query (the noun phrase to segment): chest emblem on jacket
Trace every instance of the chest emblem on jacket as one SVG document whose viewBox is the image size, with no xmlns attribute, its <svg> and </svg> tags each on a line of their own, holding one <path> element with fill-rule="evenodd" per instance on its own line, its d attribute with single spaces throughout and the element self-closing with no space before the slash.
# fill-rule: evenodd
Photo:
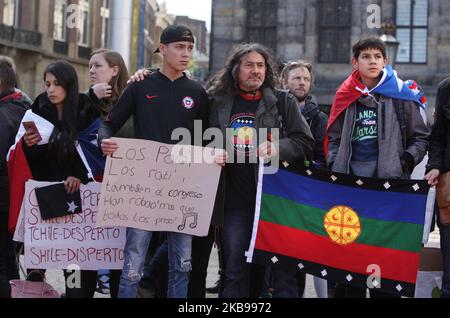
<svg viewBox="0 0 450 318">
<path fill-rule="evenodd" d="M 195 105 L 194 99 L 192 97 L 188 96 L 184 98 L 182 102 L 183 107 L 187 109 L 192 109 Z"/>
</svg>

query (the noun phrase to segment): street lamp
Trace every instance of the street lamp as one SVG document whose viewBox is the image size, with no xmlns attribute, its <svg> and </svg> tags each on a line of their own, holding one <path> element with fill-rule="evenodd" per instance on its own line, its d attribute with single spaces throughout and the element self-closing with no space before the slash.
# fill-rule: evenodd
<svg viewBox="0 0 450 318">
<path fill-rule="evenodd" d="M 400 44 L 394 36 L 395 30 L 395 25 L 391 22 L 386 22 L 382 24 L 381 30 L 382 34 L 380 38 L 385 44 L 388 61 L 392 66 L 394 69 L 395 67 L 398 49 Z"/>
</svg>

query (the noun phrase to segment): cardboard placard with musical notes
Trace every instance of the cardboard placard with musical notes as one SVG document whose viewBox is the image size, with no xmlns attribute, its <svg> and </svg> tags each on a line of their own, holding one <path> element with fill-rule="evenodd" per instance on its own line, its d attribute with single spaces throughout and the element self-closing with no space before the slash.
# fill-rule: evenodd
<svg viewBox="0 0 450 318">
<path fill-rule="evenodd" d="M 202 237 L 208 234 L 221 171 L 220 167 L 212 162 L 211 149 L 193 146 L 175 146 L 149 141 L 129 139 L 113 138 L 119 145 L 119 150 L 107 159 L 101 194 L 97 224 L 104 227 L 121 226 L 159 232 L 164 231 L 189 234 Z"/>
</svg>

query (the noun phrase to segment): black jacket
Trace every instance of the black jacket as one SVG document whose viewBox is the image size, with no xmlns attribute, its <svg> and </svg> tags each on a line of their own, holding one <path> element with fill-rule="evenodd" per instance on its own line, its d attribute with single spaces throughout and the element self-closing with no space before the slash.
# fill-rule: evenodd
<svg viewBox="0 0 450 318">
<path fill-rule="evenodd" d="M 0 213 L 7 213 L 9 206 L 8 173 L 6 159 L 7 154 L 10 148 L 15 142 L 15 138 L 19 128 L 22 119 L 25 113 L 29 109 L 31 102 L 28 98 L 20 93 L 10 90 L 0 95 Z"/>
<path fill-rule="evenodd" d="M 427 167 L 427 173 L 433 169 L 438 169 L 442 173 L 450 171 L 450 147 L 448 142 L 450 139 L 450 131 L 449 127 L 450 115 L 450 78 L 448 78 L 439 85 L 436 102 L 435 111 L 435 123 L 432 130 L 429 147 L 429 161 Z"/>
<path fill-rule="evenodd" d="M 302 113 L 308 123 L 310 127 L 311 132 L 315 140 L 314 148 L 313 153 L 313 161 L 319 164 L 323 167 L 326 167 L 326 161 L 324 151 L 324 146 L 323 146 L 326 134 L 326 130 L 328 121 L 328 117 L 325 113 L 321 111 L 318 105 L 316 98 L 313 96 L 307 96 L 306 103 Z"/>
<path fill-rule="evenodd" d="M 99 146 L 102 141 L 116 135 L 130 117 L 134 114 L 134 135 L 135 139 L 149 140 L 169 144 L 175 144 L 179 142 L 171 139 L 174 129 L 187 128 L 194 137 L 194 120 L 202 120 L 204 128 L 208 126 L 208 97 L 204 89 L 197 83 L 184 76 L 174 81 L 170 80 L 160 72 L 155 72 L 150 75 L 140 82 L 131 84 L 127 87 L 118 102 L 114 107 L 99 130 Z"/>
<path fill-rule="evenodd" d="M 50 144 L 42 145 L 37 145 L 30 148 L 23 142 L 23 148 L 33 176 L 34 180 L 39 181 L 59 182 L 65 180 L 70 176 L 78 178 L 85 184 L 89 182 L 88 173 L 74 145 L 72 150 L 74 154 L 71 159 L 61 162 L 58 157 L 56 148 L 51 148 Z M 86 95 L 80 93 L 78 115 L 77 122 L 78 132 L 85 130 L 96 119 L 101 115 Z M 32 105 L 32 111 L 50 122 L 55 126 L 60 124 L 55 106 L 51 104 L 45 93 L 39 96 Z"/>
</svg>

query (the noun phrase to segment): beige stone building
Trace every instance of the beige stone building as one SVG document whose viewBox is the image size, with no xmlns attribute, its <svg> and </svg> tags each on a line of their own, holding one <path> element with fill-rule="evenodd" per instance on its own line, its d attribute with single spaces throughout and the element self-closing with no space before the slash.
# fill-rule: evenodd
<svg viewBox="0 0 450 318">
<path fill-rule="evenodd" d="M 43 91 L 43 72 L 48 64 L 59 59 L 67 60 L 75 66 L 79 76 L 81 89 L 86 90 L 89 85 L 89 74 L 88 63 L 91 52 L 98 48 L 107 47 L 109 11 L 109 0 L 42 0 L 38 1 L 22 0 L 0 0 L 0 54 L 11 56 L 16 61 L 20 84 L 22 89 L 33 98 Z"/>
</svg>

